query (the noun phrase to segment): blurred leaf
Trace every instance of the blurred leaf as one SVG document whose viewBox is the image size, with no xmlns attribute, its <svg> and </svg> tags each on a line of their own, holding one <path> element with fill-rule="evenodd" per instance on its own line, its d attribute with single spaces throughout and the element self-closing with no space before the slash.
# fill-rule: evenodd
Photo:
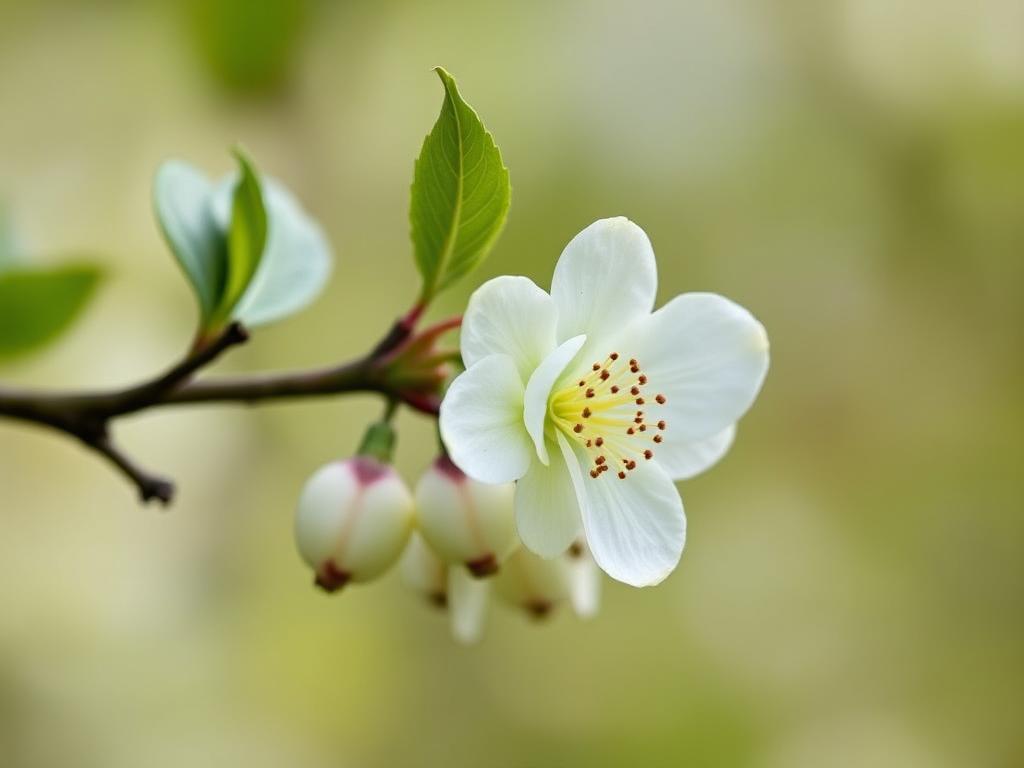
<svg viewBox="0 0 1024 768">
<path fill-rule="evenodd" d="M 14 230 L 8 212 L 4 207 L 0 206 L 0 271 L 12 267 L 20 261 L 18 245 L 14 234 Z"/>
<path fill-rule="evenodd" d="M 154 202 L 155 212 L 165 238 L 191 284 L 199 302 L 202 326 L 206 326 L 219 305 L 225 288 L 227 271 L 227 241 L 208 204 L 213 186 L 205 176 L 187 164 L 173 160 L 164 163 L 158 170 L 154 182 Z"/>
<path fill-rule="evenodd" d="M 188 6 L 190 33 L 211 74 L 223 85 L 235 91 L 253 92 L 270 90 L 283 84 L 289 75 L 305 24 L 308 6 L 306 0 L 193 0 Z"/>
<path fill-rule="evenodd" d="M 34 351 L 54 339 L 70 326 L 92 294 L 100 277 L 100 272 L 96 267 L 85 265 L 73 265 L 47 269 L 11 269 L 0 274 L 0 362 Z"/>
<path fill-rule="evenodd" d="M 228 233 L 227 278 L 217 311 L 210 322 L 215 326 L 233 316 L 233 311 L 250 284 L 259 266 L 267 239 L 267 217 L 260 182 L 251 163 L 242 151 L 236 149 L 235 153 L 240 169 L 240 176 L 234 187 L 230 223 Z"/>
<path fill-rule="evenodd" d="M 320 228 L 288 190 L 274 180 L 264 178 L 264 197 L 268 222 L 267 241 L 258 270 L 232 315 L 248 327 L 266 324 L 284 318 L 306 307 L 318 296 L 330 275 L 332 259 L 330 248 Z"/>
<path fill-rule="evenodd" d="M 411 230 L 416 262 L 424 281 L 421 299 L 427 303 L 433 296 L 476 267 L 484 259 L 505 222 L 511 195 L 508 172 L 503 165 L 500 152 L 474 110 L 463 101 L 451 76 L 439 66 L 436 70 L 445 88 L 445 97 L 439 118 L 425 140 L 415 167 L 410 210 Z"/>
</svg>

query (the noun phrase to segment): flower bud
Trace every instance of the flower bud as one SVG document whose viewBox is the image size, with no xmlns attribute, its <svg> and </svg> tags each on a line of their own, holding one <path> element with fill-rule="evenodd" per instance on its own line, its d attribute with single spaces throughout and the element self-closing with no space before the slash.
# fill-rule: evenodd
<svg viewBox="0 0 1024 768">
<path fill-rule="evenodd" d="M 418 526 L 425 540 L 444 561 L 453 564 L 464 564 L 476 577 L 492 574 L 516 546 L 513 504 L 514 486 L 510 484 L 484 484 L 469 478 L 446 455 L 437 458 L 419 480 L 415 492 Z"/>
<path fill-rule="evenodd" d="M 418 534 L 414 533 L 400 561 L 400 571 L 403 581 L 408 587 L 424 596 L 432 605 L 448 609 L 452 634 L 460 643 L 469 644 L 477 642 L 482 635 L 490 585 L 488 581 L 473 578 L 463 565 L 447 565 L 436 555 Z"/>
<path fill-rule="evenodd" d="M 410 589 L 426 598 L 429 603 L 441 608 L 447 607 L 448 602 L 448 565 L 441 561 L 423 540 L 419 533 L 414 532 L 400 560 L 399 569 L 403 583 Z"/>
<path fill-rule="evenodd" d="M 551 559 L 544 559 L 521 547 L 508 558 L 495 581 L 495 594 L 508 604 L 526 611 L 533 617 L 538 619 L 546 617 L 557 605 L 569 597 L 568 567 L 564 556 Z"/>
<path fill-rule="evenodd" d="M 392 467 L 368 456 L 358 456 L 329 464 L 320 469 L 309 479 L 300 496 L 295 526 L 297 547 L 302 557 L 316 572 L 316 584 L 328 591 L 335 591 L 350 581 L 363 582 L 375 578 L 397 561 L 410 536 L 413 512 L 412 499 L 407 487 Z"/>
<path fill-rule="evenodd" d="M 566 570 L 569 595 L 575 613 L 580 617 L 586 619 L 594 617 L 599 610 L 601 594 L 602 574 L 585 543 L 579 540 L 573 543 L 563 556 L 566 561 Z"/>
</svg>

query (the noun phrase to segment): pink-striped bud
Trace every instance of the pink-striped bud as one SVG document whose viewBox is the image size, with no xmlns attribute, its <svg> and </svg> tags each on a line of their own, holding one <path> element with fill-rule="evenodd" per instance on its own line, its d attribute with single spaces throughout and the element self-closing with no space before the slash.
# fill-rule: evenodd
<svg viewBox="0 0 1024 768">
<path fill-rule="evenodd" d="M 466 565 L 476 577 L 494 573 L 516 545 L 513 503 L 514 486 L 510 484 L 495 485 L 478 482 L 465 475 L 449 458 L 441 456 L 421 476 L 415 491 L 418 527 L 427 543 L 446 563 Z"/>
<path fill-rule="evenodd" d="M 299 500 L 295 528 L 296 543 L 301 556 L 316 571 L 316 584 L 328 591 L 335 591 L 349 582 L 365 582 L 379 576 L 398 560 L 410 536 L 413 517 L 413 500 L 405 484 L 392 467 L 369 456 L 355 457 L 326 465 L 313 474 L 305 486 Z"/>
</svg>

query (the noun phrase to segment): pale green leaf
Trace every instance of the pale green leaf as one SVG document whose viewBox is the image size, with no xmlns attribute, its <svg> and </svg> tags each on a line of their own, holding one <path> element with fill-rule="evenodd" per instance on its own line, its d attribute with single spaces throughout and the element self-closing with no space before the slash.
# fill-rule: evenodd
<svg viewBox="0 0 1024 768">
<path fill-rule="evenodd" d="M 154 182 L 153 196 L 155 213 L 165 238 L 191 285 L 199 303 L 202 325 L 206 325 L 218 307 L 226 284 L 227 238 L 215 219 L 208 203 L 214 185 L 200 172 L 183 162 L 173 160 L 164 163 L 157 172 Z"/>
<path fill-rule="evenodd" d="M 70 265 L 49 269 L 12 268 L 0 273 L 0 362 L 35 351 L 56 338 L 72 324 L 94 291 L 101 273 L 96 267 L 85 265 Z"/>
<path fill-rule="evenodd" d="M 267 238 L 267 219 L 260 182 L 255 170 L 243 152 L 236 150 L 235 154 L 239 164 L 240 174 L 233 193 L 231 221 L 228 232 L 227 273 L 225 285 L 218 309 L 212 321 L 213 326 L 233 316 L 233 311 L 250 284 L 260 264 Z"/>
<path fill-rule="evenodd" d="M 410 210 L 411 231 L 416 262 L 423 279 L 422 301 L 427 302 L 436 294 L 479 265 L 495 241 L 505 221 L 510 202 L 509 177 L 499 151 L 474 110 L 464 102 L 457 89 L 454 79 L 442 68 L 436 68 L 446 92 L 440 115 L 432 130 L 425 140 L 415 167 Z"/>
<path fill-rule="evenodd" d="M 327 240 L 317 223 L 308 215 L 290 192 L 272 179 L 265 179 L 263 184 L 267 215 L 267 239 L 261 262 L 247 289 L 235 308 L 233 316 L 249 328 L 276 321 L 297 312 L 310 304 L 320 294 L 331 273 L 332 257 Z"/>
</svg>

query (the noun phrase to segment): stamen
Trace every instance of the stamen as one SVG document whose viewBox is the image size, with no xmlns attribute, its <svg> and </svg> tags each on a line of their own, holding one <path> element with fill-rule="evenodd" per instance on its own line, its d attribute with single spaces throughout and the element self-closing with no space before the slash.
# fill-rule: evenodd
<svg viewBox="0 0 1024 768">
<path fill-rule="evenodd" d="M 663 442 L 662 434 L 645 435 L 649 428 L 663 432 L 667 427 L 665 420 L 650 420 L 645 410 L 636 407 L 648 404 L 641 394 L 641 387 L 649 384 L 649 377 L 640 370 L 640 365 L 636 358 L 630 358 L 627 363 L 617 363 L 621 356 L 614 351 L 602 362 L 594 362 L 575 386 L 554 393 L 548 403 L 549 417 L 552 423 L 587 450 L 592 462 L 589 472 L 592 479 L 597 479 L 611 467 L 622 480 L 636 468 L 639 460 L 650 460 L 655 456 L 650 444 Z M 664 404 L 666 397 L 660 393 L 654 396 L 654 403 Z"/>
</svg>

